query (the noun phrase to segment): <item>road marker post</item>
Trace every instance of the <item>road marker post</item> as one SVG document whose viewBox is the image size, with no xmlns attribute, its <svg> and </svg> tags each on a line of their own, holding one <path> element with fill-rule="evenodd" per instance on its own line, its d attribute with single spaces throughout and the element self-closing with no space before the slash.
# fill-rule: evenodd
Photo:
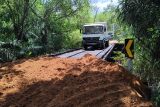
<svg viewBox="0 0 160 107">
<path fill-rule="evenodd" d="M 125 39 L 125 44 L 124 49 L 125 57 L 127 57 L 127 69 L 130 71 L 132 71 L 133 67 L 133 64 L 132 59 L 134 59 L 134 39 Z"/>
<path fill-rule="evenodd" d="M 125 56 L 131 59 L 134 59 L 134 39 L 125 39 Z"/>
</svg>

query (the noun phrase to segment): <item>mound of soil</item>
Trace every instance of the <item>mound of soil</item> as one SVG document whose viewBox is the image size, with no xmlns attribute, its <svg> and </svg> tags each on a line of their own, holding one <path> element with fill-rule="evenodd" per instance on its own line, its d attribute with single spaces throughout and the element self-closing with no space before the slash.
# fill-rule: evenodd
<svg viewBox="0 0 160 107">
<path fill-rule="evenodd" d="M 34 58 L 26 60 L 25 59 L 10 63 L 2 64 L 0 68 L 0 107 L 152 107 L 152 103 L 148 100 L 150 96 L 150 90 L 141 82 L 139 78 L 127 72 L 124 68 L 117 64 L 108 62 L 98 59 L 93 56 L 89 55 L 85 55 L 82 59 L 71 59 L 51 57 L 42 57 Z"/>
</svg>

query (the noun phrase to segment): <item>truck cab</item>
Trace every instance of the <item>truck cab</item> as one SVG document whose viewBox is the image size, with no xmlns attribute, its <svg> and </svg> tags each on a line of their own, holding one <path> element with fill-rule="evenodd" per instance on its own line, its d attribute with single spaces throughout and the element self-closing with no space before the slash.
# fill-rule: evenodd
<svg viewBox="0 0 160 107">
<path fill-rule="evenodd" d="M 87 49 L 88 46 L 97 46 L 102 49 L 103 49 L 109 45 L 109 40 L 111 39 L 111 35 L 108 35 L 107 28 L 107 24 L 103 22 L 99 23 L 87 24 L 83 25 L 82 30 L 82 35 L 83 41 L 82 39 L 82 44 L 85 50 L 86 49 Z"/>
</svg>

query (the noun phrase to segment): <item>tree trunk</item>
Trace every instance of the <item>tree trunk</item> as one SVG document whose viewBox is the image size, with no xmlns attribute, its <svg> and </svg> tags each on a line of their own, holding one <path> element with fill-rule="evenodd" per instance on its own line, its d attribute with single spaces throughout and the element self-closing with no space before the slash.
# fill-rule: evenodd
<svg viewBox="0 0 160 107">
<path fill-rule="evenodd" d="M 43 45 L 47 45 L 48 43 L 47 37 L 48 33 L 47 27 L 46 26 L 42 29 L 41 33 L 41 37 L 42 35 L 41 41 Z"/>
</svg>

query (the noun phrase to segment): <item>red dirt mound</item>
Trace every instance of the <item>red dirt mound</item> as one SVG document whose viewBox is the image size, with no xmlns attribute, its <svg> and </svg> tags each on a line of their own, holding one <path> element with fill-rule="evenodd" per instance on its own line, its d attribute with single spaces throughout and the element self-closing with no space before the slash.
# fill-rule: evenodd
<svg viewBox="0 0 160 107">
<path fill-rule="evenodd" d="M 139 78 L 129 73 L 122 67 L 117 64 L 112 63 L 108 62 L 98 59 L 93 56 L 89 55 L 85 55 L 83 58 L 79 59 L 52 58 L 44 57 L 35 58 L 27 60 L 20 60 L 12 63 L 8 63 L 1 65 L 0 70 L 0 76 L 1 74 L 0 83 L 0 107 L 152 107 L 152 103 L 147 100 L 150 92 L 146 86 L 142 84 Z"/>
</svg>

